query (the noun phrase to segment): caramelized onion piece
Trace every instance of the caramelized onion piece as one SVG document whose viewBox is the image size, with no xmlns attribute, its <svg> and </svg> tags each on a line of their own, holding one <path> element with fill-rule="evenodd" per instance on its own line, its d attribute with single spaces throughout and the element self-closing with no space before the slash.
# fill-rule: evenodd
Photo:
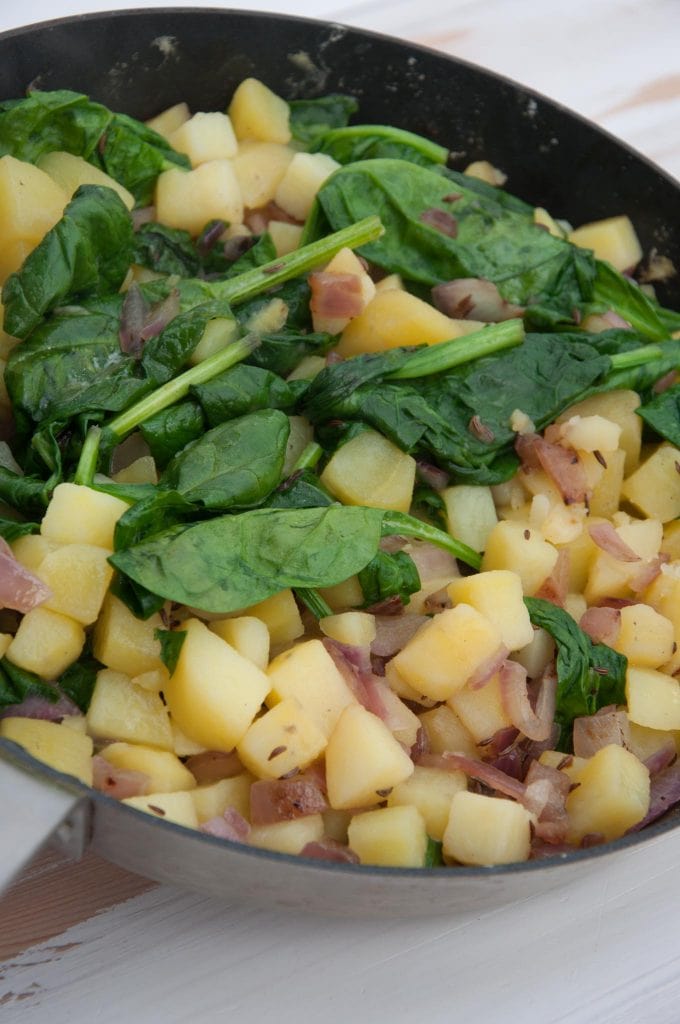
<svg viewBox="0 0 680 1024">
<path fill-rule="evenodd" d="M 52 595 L 51 589 L 20 563 L 16 559 L 6 541 L 0 537 L 0 607 L 8 608 L 22 613 L 26 613 L 48 600 Z"/>
<path fill-rule="evenodd" d="M 117 768 L 100 755 L 96 755 L 92 758 L 93 776 L 93 787 L 99 791 L 120 800 L 136 796 L 142 796 L 148 794 L 151 790 L 150 779 L 148 775 L 139 771 Z"/>
<path fill-rule="evenodd" d="M 641 561 L 640 556 L 634 552 L 630 546 L 623 541 L 612 524 L 607 522 L 588 525 L 588 531 L 591 538 L 597 546 L 618 561 L 629 563 Z"/>
<path fill-rule="evenodd" d="M 363 296 L 360 276 L 356 274 L 321 271 L 309 274 L 308 280 L 311 291 L 310 308 L 313 314 L 324 317 L 353 318 L 363 310 Z"/>
<path fill-rule="evenodd" d="M 458 319 L 469 319 L 487 322 L 498 322 L 523 316 L 524 308 L 504 300 L 494 282 L 479 278 L 460 278 L 437 285 L 432 290 L 432 297 L 435 306 L 447 316 Z"/>
<path fill-rule="evenodd" d="M 528 692 L 526 670 L 518 662 L 506 661 L 500 672 L 500 686 L 503 705 L 513 725 L 522 733 L 530 739 L 539 742 L 547 739 L 551 732 L 554 720 L 556 700 L 556 677 L 552 671 L 545 672 L 542 678 L 535 709 L 532 708 Z"/>
<path fill-rule="evenodd" d="M 318 785 L 311 779 L 300 776 L 289 779 L 273 780 L 258 780 L 250 786 L 250 817 L 253 825 L 262 825 L 291 820 L 308 815 L 322 812 L 328 809 L 326 800 Z"/>
<path fill-rule="evenodd" d="M 620 632 L 621 614 L 619 609 L 608 607 L 591 607 L 584 613 L 579 622 L 579 626 L 593 640 L 598 643 L 603 643 L 611 647 L 616 641 Z"/>
</svg>

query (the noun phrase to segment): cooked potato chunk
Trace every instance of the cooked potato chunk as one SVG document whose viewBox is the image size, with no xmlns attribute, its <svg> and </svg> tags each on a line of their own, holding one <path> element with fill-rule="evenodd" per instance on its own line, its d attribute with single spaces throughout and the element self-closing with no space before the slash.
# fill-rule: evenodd
<svg viewBox="0 0 680 1024">
<path fill-rule="evenodd" d="M 185 230 L 197 237 L 210 220 L 222 220 L 229 224 L 240 224 L 243 220 L 243 202 L 237 178 L 230 160 L 218 159 L 203 163 L 191 171 L 172 168 L 161 173 L 157 179 L 155 201 L 158 219 L 167 226 Z"/>
<path fill-rule="evenodd" d="M 671 676 L 651 668 L 628 667 L 626 678 L 626 696 L 628 708 L 628 716 L 633 723 L 653 729 L 670 730 L 680 729 L 680 682 Z"/>
<path fill-rule="evenodd" d="M 131 807 L 170 822 L 190 828 L 198 828 L 198 821 L 191 793 L 182 791 L 169 793 L 153 793 L 143 796 L 125 798 L 121 802 Z"/>
<path fill-rule="evenodd" d="M 36 607 L 23 616 L 15 636 L 6 653 L 7 658 L 19 667 L 35 673 L 47 680 L 58 679 L 67 667 L 77 660 L 83 649 L 85 642 L 85 635 L 82 625 L 74 619 L 43 607 Z"/>
<path fill-rule="evenodd" d="M 270 636 L 266 625 L 262 620 L 253 616 L 239 616 L 234 618 L 214 621 L 209 624 L 210 629 L 233 647 L 240 654 L 254 663 L 259 668 L 265 672 L 269 661 Z"/>
<path fill-rule="evenodd" d="M 608 218 L 584 225 L 572 231 L 569 235 L 569 241 L 580 247 L 593 250 L 597 258 L 609 262 L 620 272 L 631 271 L 642 258 L 642 249 L 633 226 L 628 216 L 623 215 Z"/>
<path fill-rule="evenodd" d="M 397 867 L 423 867 L 427 845 L 427 834 L 424 819 L 417 807 L 413 805 L 387 807 L 354 815 L 348 827 L 348 839 L 350 848 L 358 855 L 361 863 Z"/>
<path fill-rule="evenodd" d="M 59 185 L 66 195 L 70 198 L 81 185 L 90 184 L 111 188 L 117 193 L 128 209 L 132 210 L 135 204 L 134 196 L 123 186 L 107 174 L 80 156 L 61 151 L 52 151 L 41 156 L 37 162 L 37 166 L 47 174 Z"/>
<path fill-rule="evenodd" d="M 159 694 L 137 687 L 126 674 L 104 669 L 98 673 L 90 705 L 87 714 L 88 730 L 94 737 L 147 745 L 169 751 L 173 750 L 173 738 L 167 710 Z"/>
<path fill-rule="evenodd" d="M 93 743 L 91 738 L 62 724 L 41 720 L 18 717 L 9 717 L 0 721 L 0 737 L 13 741 L 26 749 L 28 753 L 53 768 L 66 774 L 74 776 L 88 785 L 92 785 L 92 761 Z"/>
<path fill-rule="evenodd" d="M 149 788 L 153 793 L 192 790 L 196 787 L 196 779 L 173 752 L 139 744 L 122 742 L 115 742 L 103 748 L 100 753 L 109 763 L 117 768 L 141 772 L 149 777 Z"/>
<path fill-rule="evenodd" d="M 408 512 L 412 500 L 416 467 L 415 460 L 382 435 L 372 430 L 365 430 L 344 444 L 334 453 L 321 475 L 321 483 L 344 504 L 359 505 Z"/>
<path fill-rule="evenodd" d="M 285 698 L 253 722 L 237 746 L 238 754 L 245 767 L 260 778 L 267 779 L 281 778 L 292 772 L 303 770 L 323 753 L 327 742 L 324 734 L 294 698 Z"/>
<path fill-rule="evenodd" d="M 268 669 L 268 674 L 271 691 L 267 697 L 267 705 L 272 706 L 283 700 L 291 698 L 295 699 L 324 735 L 329 738 L 344 708 L 355 703 L 356 699 L 332 658 L 319 639 L 313 639 L 295 645 L 272 660 Z"/>
<path fill-rule="evenodd" d="M 188 156 L 193 168 L 210 161 L 233 158 L 237 152 L 237 142 L 229 116 L 219 112 L 198 112 L 178 126 L 170 135 L 168 140 L 175 150 Z"/>
<path fill-rule="evenodd" d="M 490 487 L 466 485 L 462 484 L 447 488 L 441 493 L 445 504 L 448 529 L 451 534 L 478 552 L 484 551 L 488 536 L 498 521 L 495 505 Z"/>
<path fill-rule="evenodd" d="M 232 778 L 222 779 L 215 782 L 198 786 L 192 790 L 192 796 L 199 824 L 223 814 L 228 808 L 232 807 L 247 820 L 249 816 L 250 787 L 254 778 L 247 772 Z"/>
<path fill-rule="evenodd" d="M 463 772 L 448 771 L 416 765 L 413 775 L 408 779 L 393 788 L 387 799 L 388 807 L 397 806 L 415 806 L 422 815 L 428 835 L 436 841 L 442 840 L 448 821 L 453 796 L 458 792 L 467 788 L 467 779 Z"/>
<path fill-rule="evenodd" d="M 0 157 L 0 240 L 0 282 L 4 282 L 9 275 L 19 269 L 25 258 L 60 219 L 68 199 L 67 194 L 48 174 L 31 164 L 16 159 L 10 155 Z"/>
<path fill-rule="evenodd" d="M 675 648 L 673 623 L 646 604 L 637 604 L 620 608 L 620 628 L 618 636 L 612 646 L 618 651 L 626 656 L 630 664 L 639 667 L 659 668 L 671 658 Z"/>
<path fill-rule="evenodd" d="M 469 605 L 488 618 L 500 631 L 504 645 L 511 651 L 517 651 L 533 641 L 534 633 L 523 598 L 521 579 L 517 574 L 507 570 L 493 570 L 452 580 L 446 588 L 454 604 L 464 603 Z"/>
<path fill-rule="evenodd" d="M 329 804 L 335 809 L 350 809 L 356 807 L 375 805 L 383 800 L 393 786 L 403 781 L 413 773 L 414 764 L 382 720 L 357 703 L 345 708 L 330 736 L 326 750 L 326 774 Z"/>
<path fill-rule="evenodd" d="M 112 551 L 114 546 L 113 538 L 115 526 L 119 518 L 129 507 L 128 503 L 105 493 L 96 491 L 91 488 L 70 483 L 61 483 L 55 488 L 41 524 L 41 535 L 47 539 L 61 544 L 89 544 Z"/>
<path fill-rule="evenodd" d="M 160 643 L 155 634 L 156 630 L 164 628 L 160 615 L 155 614 L 144 620 L 136 618 L 123 602 L 110 592 L 106 597 L 93 634 L 93 652 L 100 662 L 114 671 L 124 673 L 131 677 L 148 672 L 159 672 L 167 680 L 167 671 L 160 657 Z"/>
<path fill-rule="evenodd" d="M 452 799 L 449 818 L 443 838 L 443 848 L 446 855 L 463 864 L 486 866 L 497 865 L 527 860 L 530 852 L 531 826 L 531 814 L 521 805 L 511 800 L 487 796 L 460 790 Z"/>
<path fill-rule="evenodd" d="M 680 515 L 680 474 L 677 469 L 680 464 L 680 451 L 671 445 L 663 444 L 624 481 L 621 491 L 622 496 L 638 508 L 643 515 L 657 519 L 664 523 L 677 519 Z"/>
<path fill-rule="evenodd" d="M 310 212 L 317 193 L 322 184 L 340 165 L 331 157 L 321 153 L 301 153 L 296 153 L 288 165 L 276 189 L 275 196 L 276 204 L 294 219 L 304 221 Z"/>
<path fill-rule="evenodd" d="M 250 844 L 261 848 L 294 855 L 300 854 L 307 843 L 320 841 L 324 834 L 324 822 L 321 814 L 313 814 L 288 821 L 284 821 L 252 827 L 249 838 Z"/>
<path fill-rule="evenodd" d="M 557 560 L 558 552 L 554 546 L 543 539 L 539 532 L 530 528 L 526 524 L 504 520 L 498 523 L 488 536 L 486 548 L 482 562 L 482 571 L 497 570 L 509 570 L 520 576 L 523 591 L 526 596 L 533 596 L 551 573 Z"/>
<path fill-rule="evenodd" d="M 252 141 L 241 141 L 233 161 L 234 169 L 240 186 L 244 204 L 247 209 L 256 209 L 264 206 L 273 200 L 280 182 L 294 155 L 294 150 L 287 146 L 274 142 Z"/>
<path fill-rule="evenodd" d="M 290 123 L 290 110 L 288 104 L 260 81 L 254 78 L 247 78 L 241 82 L 234 93 L 228 111 L 238 140 L 250 139 L 285 144 L 291 140 Z"/>
<path fill-rule="evenodd" d="M 568 842 L 577 843 L 587 834 L 602 834 L 607 841 L 620 837 L 632 826 L 644 818 L 649 808 L 650 792 L 649 770 L 631 752 L 621 746 L 612 744 L 598 750 L 576 774 L 577 785 L 567 797 L 566 807 L 569 818 Z"/>
<path fill-rule="evenodd" d="M 37 574 L 52 591 L 52 597 L 42 606 L 73 618 L 85 626 L 96 622 L 113 575 L 113 570 L 108 561 L 110 550 L 86 544 L 68 544 L 48 553 L 41 562 Z"/>
</svg>

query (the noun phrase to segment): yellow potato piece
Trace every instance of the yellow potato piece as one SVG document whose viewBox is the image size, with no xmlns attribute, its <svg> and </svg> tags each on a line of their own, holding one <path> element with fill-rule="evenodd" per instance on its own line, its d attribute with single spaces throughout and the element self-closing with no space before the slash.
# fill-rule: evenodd
<svg viewBox="0 0 680 1024">
<path fill-rule="evenodd" d="M 416 464 L 414 459 L 380 434 L 372 430 L 365 430 L 341 446 L 333 455 L 321 475 L 321 482 L 336 497 L 345 504 L 366 506 L 408 512 L 411 504 L 415 479 Z"/>
<path fill-rule="evenodd" d="M 88 785 L 92 785 L 92 763 L 93 743 L 91 738 L 65 725 L 46 721 L 17 717 L 9 717 L 0 721 L 0 737 L 13 741 L 26 749 L 28 753 L 44 763 L 57 770 L 76 777 Z"/>
</svg>

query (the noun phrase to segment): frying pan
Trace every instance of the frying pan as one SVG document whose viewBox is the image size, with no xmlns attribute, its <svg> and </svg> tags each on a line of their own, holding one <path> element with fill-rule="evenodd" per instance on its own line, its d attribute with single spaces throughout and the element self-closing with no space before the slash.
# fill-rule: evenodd
<svg viewBox="0 0 680 1024">
<path fill-rule="evenodd" d="M 449 148 L 456 168 L 482 157 L 503 168 L 513 192 L 575 223 L 626 212 L 633 218 L 645 252 L 655 248 L 680 267 L 680 185 L 624 145 L 567 110 L 503 78 L 447 56 L 367 32 L 299 18 L 245 12 L 173 8 L 99 14 L 58 20 L 0 35 L 0 98 L 20 97 L 31 84 L 43 89 L 72 88 L 142 120 L 183 99 L 194 110 L 223 109 L 234 88 L 244 77 L 255 75 L 288 99 L 348 91 L 359 98 L 362 122 L 388 123 L 424 134 Z M 678 820 L 671 814 L 645 831 L 613 843 L 545 860 L 494 868 L 385 869 L 311 861 L 232 844 L 137 812 L 43 765 L 12 743 L 0 741 L 0 804 L 4 824 L 0 833 L 0 886 L 50 836 L 76 857 L 88 847 L 119 865 L 153 879 L 195 889 L 209 895 L 265 904 L 343 913 L 406 915 L 480 913 L 549 889 L 576 884 L 585 871 L 606 871 L 612 857 L 634 877 L 644 871 L 653 849 L 665 859 L 676 859 L 680 851 Z M 680 306 L 678 278 L 659 291 L 664 304 Z"/>
</svg>

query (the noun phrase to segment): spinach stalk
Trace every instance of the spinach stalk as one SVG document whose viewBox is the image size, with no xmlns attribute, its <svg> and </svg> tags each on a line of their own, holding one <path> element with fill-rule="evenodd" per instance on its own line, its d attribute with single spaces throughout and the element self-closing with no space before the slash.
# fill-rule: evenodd
<svg viewBox="0 0 680 1024">
<path fill-rule="evenodd" d="M 295 588 L 295 594 L 315 617 L 317 620 L 323 618 L 333 615 L 333 611 L 315 588 L 300 588 Z"/>
<path fill-rule="evenodd" d="M 88 431 L 82 449 L 74 477 L 74 483 L 86 486 L 91 486 L 96 472 L 99 453 L 99 449 L 101 436 L 101 428 L 97 426 L 92 426 Z"/>
<path fill-rule="evenodd" d="M 417 350 L 405 364 L 386 375 L 387 379 L 396 380 L 414 379 L 429 376 L 521 344 L 525 336 L 524 326 L 521 319 L 511 319 L 500 323 L 491 324 L 468 335 Z"/>
<path fill-rule="evenodd" d="M 397 535 L 407 536 L 422 540 L 441 548 L 467 564 L 478 571 L 481 567 L 481 555 L 464 543 L 458 540 L 447 533 L 408 514 L 390 510 L 384 512 L 382 519 L 382 536 Z"/>
<path fill-rule="evenodd" d="M 314 468 L 317 464 L 323 453 L 322 447 L 316 442 L 310 442 L 303 450 L 293 466 L 293 472 Z"/>
</svg>

